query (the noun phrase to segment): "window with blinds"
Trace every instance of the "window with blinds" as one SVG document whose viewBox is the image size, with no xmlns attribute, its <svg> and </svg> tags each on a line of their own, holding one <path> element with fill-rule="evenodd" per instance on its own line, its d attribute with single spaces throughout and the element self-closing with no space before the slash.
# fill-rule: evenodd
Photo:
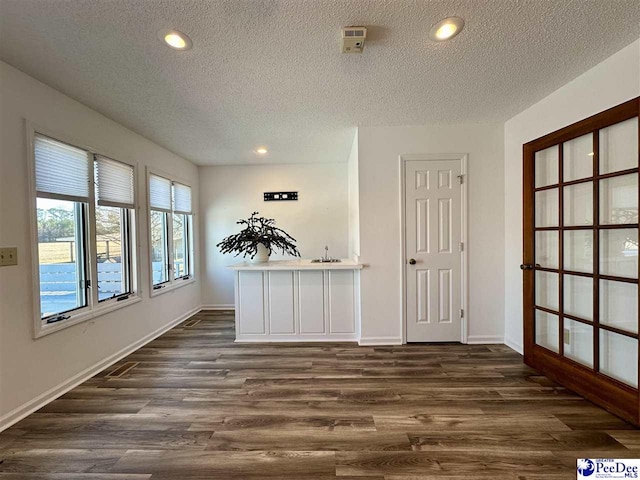
<svg viewBox="0 0 640 480">
<path fill-rule="evenodd" d="M 173 210 L 175 213 L 188 214 L 192 214 L 192 209 L 191 188 L 185 185 L 179 183 L 173 182 Z"/>
<path fill-rule="evenodd" d="M 149 178 L 149 196 L 150 208 L 157 210 L 168 212 L 171 211 L 172 203 L 172 188 L 171 181 L 157 175 L 151 174 Z"/>
<path fill-rule="evenodd" d="M 190 279 L 192 275 L 192 218 L 193 214 L 192 195 L 192 190 L 189 186 L 154 173 L 149 173 L 148 181 L 149 195 L 150 227 L 152 277 L 152 288 L 156 291 L 172 286 L 176 286 L 176 282 Z"/>
<path fill-rule="evenodd" d="M 117 297 L 121 299 L 133 293 L 132 269 L 133 247 L 132 232 L 133 226 L 132 217 L 135 206 L 134 176 L 134 166 L 100 155 L 95 154 L 94 160 L 95 194 L 95 219 L 97 266 L 97 280 L 98 302 L 104 302 Z"/>
<path fill-rule="evenodd" d="M 95 155 L 95 175 L 97 204 L 101 206 L 107 206 L 123 208 L 135 208 L 134 183 L 134 167 L 130 165 L 99 155 Z"/>
<path fill-rule="evenodd" d="M 73 325 L 79 320 L 92 318 L 100 314 L 100 303 L 114 299 L 125 300 L 135 291 L 135 252 L 134 246 L 135 172 L 133 166 L 33 131 L 33 180 L 36 193 L 34 219 L 38 240 L 34 247 L 34 258 L 38 258 L 38 275 L 40 294 L 37 300 L 39 316 L 36 328 L 37 336 L 57 330 L 69 319 Z"/>
<path fill-rule="evenodd" d="M 35 172 L 35 183 L 38 196 L 46 198 L 55 198 L 67 200 L 84 202 L 88 201 L 90 192 L 90 169 L 89 152 L 52 139 L 42 135 L 36 134 L 34 142 Z"/>
</svg>

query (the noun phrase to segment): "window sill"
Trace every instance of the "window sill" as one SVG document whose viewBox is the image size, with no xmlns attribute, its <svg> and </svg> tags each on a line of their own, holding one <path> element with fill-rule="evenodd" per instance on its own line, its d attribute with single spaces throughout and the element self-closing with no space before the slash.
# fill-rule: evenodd
<svg viewBox="0 0 640 480">
<path fill-rule="evenodd" d="M 34 334 L 34 339 L 40 338 L 45 336 L 70 327 L 79 324 L 133 304 L 140 302 L 143 299 L 138 295 L 133 295 L 126 300 L 109 302 L 108 304 L 103 304 L 92 310 L 83 312 L 75 315 L 71 314 L 69 319 L 47 325 L 42 323 L 41 319 L 37 319 L 36 330 Z"/>
<path fill-rule="evenodd" d="M 193 276 L 186 280 L 175 280 L 173 284 L 165 284 L 164 288 L 157 289 L 153 289 L 153 285 L 151 290 L 150 297 L 155 297 L 171 291 L 173 291 L 187 285 L 190 285 L 196 282 L 195 278 Z"/>
</svg>

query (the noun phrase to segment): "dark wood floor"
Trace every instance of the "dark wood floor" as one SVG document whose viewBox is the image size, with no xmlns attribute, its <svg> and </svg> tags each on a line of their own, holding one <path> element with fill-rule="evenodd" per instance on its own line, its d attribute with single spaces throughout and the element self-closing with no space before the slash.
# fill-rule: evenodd
<svg viewBox="0 0 640 480">
<path fill-rule="evenodd" d="M 576 457 L 640 458 L 640 431 L 524 366 L 520 356 L 505 346 L 415 345 L 396 347 L 361 347 L 351 344 L 234 344 L 233 315 L 228 313 L 202 312 L 12 427 L 0 435 L 0 479 L 114 480 L 307 479 L 414 480 L 445 479 L 576 479 Z"/>
</svg>

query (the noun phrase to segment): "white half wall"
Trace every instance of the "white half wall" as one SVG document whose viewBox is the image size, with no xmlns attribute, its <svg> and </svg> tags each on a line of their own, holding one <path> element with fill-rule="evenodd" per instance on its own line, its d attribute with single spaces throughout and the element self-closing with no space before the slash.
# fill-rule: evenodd
<svg viewBox="0 0 640 480">
<path fill-rule="evenodd" d="M 196 282 L 153 298 L 149 297 L 149 258 L 147 232 L 145 167 L 152 166 L 191 182 L 197 199 L 197 168 L 192 164 L 3 62 L 0 64 L 0 246 L 18 246 L 18 265 L 0 268 L 0 428 L 69 388 L 109 360 L 116 361 L 119 354 L 137 346 L 200 305 L 200 285 Z M 32 328 L 34 315 L 32 297 L 40 293 L 33 290 L 29 199 L 25 119 L 49 131 L 78 141 L 114 158 L 137 163 L 139 210 L 138 250 L 141 279 L 142 301 L 132 305 L 34 340 Z M 197 259 L 199 251 L 197 240 L 194 246 Z"/>
<path fill-rule="evenodd" d="M 636 41 L 599 64 L 524 111 L 507 121 L 504 126 L 505 158 L 505 236 L 504 240 L 505 250 L 505 314 L 505 343 L 522 353 L 523 343 L 523 310 L 522 275 L 519 266 L 522 261 L 522 148 L 523 144 L 631 99 L 640 95 L 640 41 Z"/>
<path fill-rule="evenodd" d="M 360 235 L 360 261 L 367 266 L 361 271 L 362 343 L 399 343 L 402 338 L 401 308 L 402 304 L 401 277 L 403 269 L 400 240 L 400 183 L 399 156 L 408 154 L 468 153 L 468 206 L 469 243 L 466 247 L 469 257 L 469 342 L 502 342 L 504 331 L 504 273 L 504 229 L 503 126 L 490 125 L 443 125 L 392 127 L 361 127 L 358 131 Z"/>
<path fill-rule="evenodd" d="M 254 211 L 259 211 L 262 216 L 274 218 L 277 225 L 295 238 L 302 257 L 313 258 L 323 256 L 325 244 L 329 246 L 329 253 L 332 257 L 343 258 L 348 257 L 347 163 L 330 163 L 324 164 L 264 165 L 199 167 L 200 189 L 200 208 L 203 225 L 201 242 L 203 246 L 202 269 L 203 273 L 202 292 L 202 302 L 204 306 L 234 306 L 234 274 L 227 266 L 243 261 L 242 256 L 222 255 L 216 245 L 225 237 L 239 231 L 235 221 L 247 217 Z M 263 193 L 269 191 L 299 191 L 299 201 L 264 202 Z M 272 260 L 285 258 L 278 254 L 271 256 Z"/>
</svg>

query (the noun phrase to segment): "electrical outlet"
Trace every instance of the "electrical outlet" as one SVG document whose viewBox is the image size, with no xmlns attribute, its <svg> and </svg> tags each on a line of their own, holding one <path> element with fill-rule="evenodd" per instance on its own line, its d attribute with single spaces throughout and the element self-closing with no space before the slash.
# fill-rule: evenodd
<svg viewBox="0 0 640 480">
<path fill-rule="evenodd" d="M 565 328 L 564 331 L 564 343 L 567 345 L 571 345 L 571 333 L 570 329 Z"/>
<path fill-rule="evenodd" d="M 18 261 L 17 247 L 6 247 L 4 248 L 0 248 L 0 266 L 6 266 L 17 265 Z"/>
</svg>

